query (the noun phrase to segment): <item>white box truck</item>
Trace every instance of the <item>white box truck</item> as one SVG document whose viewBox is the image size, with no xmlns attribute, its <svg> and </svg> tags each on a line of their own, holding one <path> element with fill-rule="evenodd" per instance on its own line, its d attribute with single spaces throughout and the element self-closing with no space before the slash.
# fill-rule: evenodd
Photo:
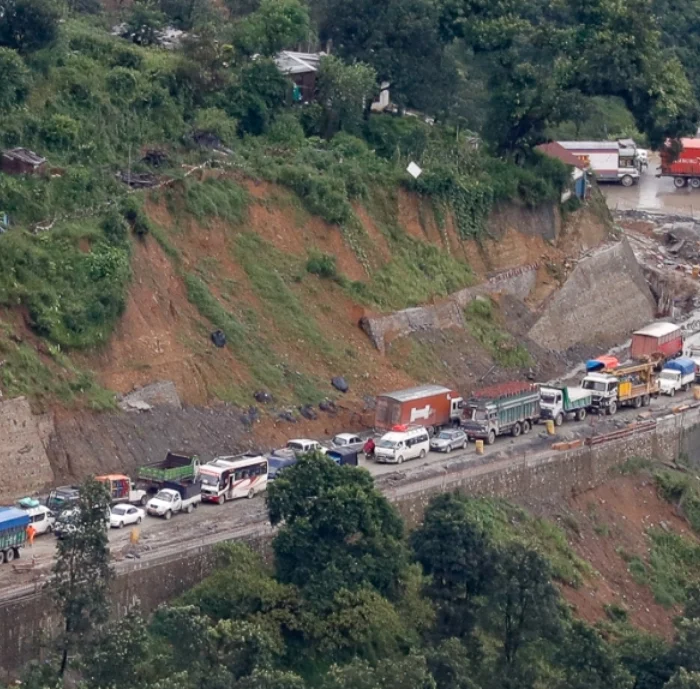
<svg viewBox="0 0 700 689">
<path fill-rule="evenodd" d="M 624 186 L 629 187 L 638 182 L 640 177 L 639 164 L 636 154 L 636 149 L 629 146 L 622 146 L 618 141 L 558 141 L 560 145 L 574 155 L 591 170 L 597 180 L 607 182 L 619 182 Z"/>
</svg>

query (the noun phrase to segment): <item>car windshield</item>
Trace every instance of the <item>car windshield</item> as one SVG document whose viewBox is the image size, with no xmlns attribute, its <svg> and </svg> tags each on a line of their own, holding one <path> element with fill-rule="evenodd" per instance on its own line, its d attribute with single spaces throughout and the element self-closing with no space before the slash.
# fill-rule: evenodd
<svg viewBox="0 0 700 689">
<path fill-rule="evenodd" d="M 660 378 L 666 380 L 675 380 L 678 376 L 677 372 L 667 370 L 663 370 L 659 375 Z"/>
<path fill-rule="evenodd" d="M 547 404 L 553 404 L 555 401 L 555 395 L 550 393 L 542 393 L 541 396 L 541 402 L 543 402 Z"/>
<path fill-rule="evenodd" d="M 597 391 L 602 392 L 606 392 L 606 383 L 604 382 L 596 381 L 588 379 L 584 379 L 582 386 L 584 389 Z"/>
<path fill-rule="evenodd" d="M 290 460 L 288 459 L 275 458 L 271 457 L 268 460 L 269 471 L 273 472 L 291 464 Z"/>
<path fill-rule="evenodd" d="M 117 515 L 121 515 L 126 514 L 127 510 L 128 509 L 122 506 L 116 506 L 112 508 L 111 513 Z"/>
<path fill-rule="evenodd" d="M 398 442 L 387 439 L 383 439 L 378 443 L 378 447 L 383 448 L 392 449 L 396 448 Z"/>
<path fill-rule="evenodd" d="M 454 437 L 454 433 L 452 432 L 448 432 L 444 431 L 440 433 L 438 437 L 439 439 L 448 440 L 452 439 Z"/>
<path fill-rule="evenodd" d="M 486 411 L 482 409 L 473 409 L 471 419 L 475 421 L 487 421 L 487 416 Z"/>
<path fill-rule="evenodd" d="M 212 486 L 218 485 L 219 481 L 219 477 L 214 475 L 204 473 L 200 473 L 200 477 L 202 484 Z"/>
<path fill-rule="evenodd" d="M 333 443 L 337 446 L 343 446 L 349 443 L 349 441 L 346 437 L 340 436 L 335 436 L 333 439 Z"/>
<path fill-rule="evenodd" d="M 172 501 L 172 496 L 169 492 L 161 491 L 156 494 L 156 499 L 161 501 L 168 502 Z"/>
</svg>

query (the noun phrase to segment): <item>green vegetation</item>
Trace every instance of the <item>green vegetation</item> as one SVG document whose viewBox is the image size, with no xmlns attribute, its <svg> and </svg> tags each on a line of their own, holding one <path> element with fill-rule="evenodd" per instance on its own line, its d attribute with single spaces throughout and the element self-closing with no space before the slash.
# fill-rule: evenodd
<svg viewBox="0 0 700 689">
<path fill-rule="evenodd" d="M 518 344 L 512 336 L 508 334 L 498 322 L 492 301 L 487 299 L 476 298 L 464 310 L 465 322 L 469 331 L 499 365 L 508 368 L 518 368 L 531 366 L 533 362 L 529 353 L 522 345 Z"/>
<path fill-rule="evenodd" d="M 240 225 L 245 219 L 247 211 L 248 198 L 244 189 L 233 181 L 225 178 L 209 178 L 201 182 L 186 180 L 183 197 L 185 209 L 200 222 L 209 217 L 215 217 L 235 225 Z"/>
</svg>

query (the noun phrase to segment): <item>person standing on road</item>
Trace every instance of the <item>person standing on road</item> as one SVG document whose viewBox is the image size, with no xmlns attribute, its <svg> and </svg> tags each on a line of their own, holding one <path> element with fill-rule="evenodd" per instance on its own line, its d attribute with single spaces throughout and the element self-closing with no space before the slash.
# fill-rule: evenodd
<svg viewBox="0 0 700 689">
<path fill-rule="evenodd" d="M 30 523 L 26 529 L 27 539 L 29 543 L 30 547 L 33 547 L 33 544 L 36 533 L 36 530 L 34 526 Z"/>
</svg>

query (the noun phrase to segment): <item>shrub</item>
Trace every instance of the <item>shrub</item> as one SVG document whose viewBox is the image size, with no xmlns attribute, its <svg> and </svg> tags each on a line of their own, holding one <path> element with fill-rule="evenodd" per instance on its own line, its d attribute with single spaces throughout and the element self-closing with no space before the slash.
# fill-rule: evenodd
<svg viewBox="0 0 700 689">
<path fill-rule="evenodd" d="M 74 145 L 78 137 L 80 130 L 80 126 L 78 122 L 69 116 L 60 114 L 55 114 L 48 117 L 44 122 L 41 129 L 41 135 L 46 145 L 50 148 L 60 150 L 68 149 Z"/>
<path fill-rule="evenodd" d="M 326 254 L 314 253 L 308 257 L 306 265 L 306 270 L 310 273 L 323 278 L 337 278 L 336 256 Z"/>
</svg>

